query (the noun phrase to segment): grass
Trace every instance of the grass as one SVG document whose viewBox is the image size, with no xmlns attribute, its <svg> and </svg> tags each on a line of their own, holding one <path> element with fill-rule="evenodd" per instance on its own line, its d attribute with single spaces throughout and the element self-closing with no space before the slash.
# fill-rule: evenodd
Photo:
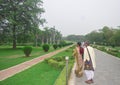
<svg viewBox="0 0 120 85">
<path fill-rule="evenodd" d="M 54 51 L 54 50 L 52 47 L 49 51 L 49 52 L 44 52 L 42 48 L 41 47 L 35 48 L 37 47 L 33 47 L 33 50 L 30 57 L 25 57 L 24 52 L 22 50 L 23 47 L 21 46 L 15 49 L 10 48 L 12 47 L 0 47 L 0 70 L 6 69 L 7 68 L 21 63 L 32 59 L 40 56 L 50 52 L 52 51 Z"/>
<path fill-rule="evenodd" d="M 70 77 L 70 74 L 72 67 L 74 63 L 74 60 L 72 55 L 73 51 L 74 46 L 73 48 L 72 46 L 72 48 L 70 48 L 52 57 L 65 56 L 69 56 L 69 61 L 68 70 L 68 74 Z M 65 66 L 56 80 L 54 84 L 55 85 L 65 85 L 66 83 L 66 66 Z"/>
<path fill-rule="evenodd" d="M 44 62 L 43 62 L 41 63 L 40 63 L 32 67 L 31 68 L 24 71 L 9 78 L 0 82 L 0 85 L 53 85 L 56 79 L 61 71 L 60 69 L 56 69 L 53 67 Z"/>
<path fill-rule="evenodd" d="M 66 76 L 63 74 L 61 74 L 62 69 L 57 69 L 54 67 L 50 65 L 43 61 L 43 62 L 37 64 L 30 68 L 15 75 L 5 80 L 1 81 L 0 80 L 0 85 L 54 85 L 55 81 L 57 80 L 58 83 L 58 80 L 56 79 L 61 78 L 65 79 L 66 78 L 62 78 Z M 71 56 L 72 54 L 72 48 L 71 48 L 67 50 L 59 53 L 54 56 L 51 57 L 67 56 Z M 60 75 L 64 75 L 62 76 L 60 78 Z M 65 71 L 64 72 L 65 74 Z"/>
<path fill-rule="evenodd" d="M 73 48 L 74 47 L 72 47 L 68 49 L 55 55 L 52 57 L 64 56 L 72 56 Z"/>
<path fill-rule="evenodd" d="M 56 78 L 56 83 L 55 81 L 54 85 L 66 85 L 66 65 L 64 68 L 57 79 Z M 68 74 L 70 77 L 70 73 L 73 65 L 73 61 L 70 65 L 69 63 L 68 70 Z"/>
</svg>

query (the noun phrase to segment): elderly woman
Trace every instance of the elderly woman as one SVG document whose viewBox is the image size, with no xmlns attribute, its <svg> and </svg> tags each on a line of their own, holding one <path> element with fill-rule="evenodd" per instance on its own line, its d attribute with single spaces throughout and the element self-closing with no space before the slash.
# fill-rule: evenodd
<svg viewBox="0 0 120 85">
<path fill-rule="evenodd" d="M 78 41 L 77 45 L 74 50 L 73 55 L 75 58 L 75 65 L 76 65 L 75 69 L 75 73 L 77 77 L 81 77 L 83 74 L 83 55 L 84 51 L 82 47 L 81 48 L 81 43 L 79 42 Z"/>
</svg>

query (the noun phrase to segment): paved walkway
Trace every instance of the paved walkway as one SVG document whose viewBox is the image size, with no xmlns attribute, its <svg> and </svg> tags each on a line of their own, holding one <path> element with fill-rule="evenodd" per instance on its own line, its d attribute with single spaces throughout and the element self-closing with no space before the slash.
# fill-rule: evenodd
<svg viewBox="0 0 120 85">
<path fill-rule="evenodd" d="M 25 62 L 17 65 L 4 70 L 1 70 L 0 73 L 0 81 L 1 81 L 8 78 L 9 77 L 10 77 L 16 74 L 17 73 L 18 73 L 24 70 L 29 68 L 34 65 L 42 61 L 46 58 L 50 57 L 56 54 L 69 48 L 70 47 L 72 46 L 69 46 L 62 49 L 58 50 L 57 50 L 53 52 L 47 54 L 33 59 Z"/>
<path fill-rule="evenodd" d="M 95 71 L 94 82 L 95 83 L 90 85 L 120 85 L 120 59 L 108 54 L 95 49 L 96 57 L 96 61 L 97 67 Z M 85 73 L 83 77 L 79 78 L 75 77 L 74 71 L 74 67 L 71 74 L 71 77 L 69 81 L 69 85 L 89 85 L 84 82 L 86 79 Z"/>
</svg>

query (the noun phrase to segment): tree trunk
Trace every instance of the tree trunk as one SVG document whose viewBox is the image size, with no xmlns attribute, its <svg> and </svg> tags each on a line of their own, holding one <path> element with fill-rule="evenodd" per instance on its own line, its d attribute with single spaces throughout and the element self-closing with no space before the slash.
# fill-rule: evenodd
<svg viewBox="0 0 120 85">
<path fill-rule="evenodd" d="M 16 30 L 15 31 L 16 27 L 14 24 L 13 29 L 13 49 L 17 48 L 16 47 L 16 34 L 15 36 Z"/>
<path fill-rule="evenodd" d="M 16 22 L 15 24 L 16 20 L 16 8 L 13 4 L 13 8 L 14 14 L 13 13 L 14 21 L 15 21 L 13 25 L 13 49 L 17 48 L 16 47 Z"/>
<path fill-rule="evenodd" d="M 36 48 L 38 44 L 37 42 L 39 41 L 37 41 L 38 39 L 38 35 L 36 33 L 36 41 L 35 39 L 36 43 Z"/>
</svg>

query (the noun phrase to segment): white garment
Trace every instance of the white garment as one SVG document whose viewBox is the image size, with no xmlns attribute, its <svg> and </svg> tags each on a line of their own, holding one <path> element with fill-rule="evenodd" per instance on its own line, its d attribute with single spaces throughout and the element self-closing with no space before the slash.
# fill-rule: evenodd
<svg viewBox="0 0 120 85">
<path fill-rule="evenodd" d="M 85 70 L 85 75 L 86 73 L 87 80 L 93 79 L 94 75 L 94 71 L 90 70 Z"/>
<path fill-rule="evenodd" d="M 84 61 L 89 60 L 89 55 L 87 50 L 88 47 L 88 49 L 91 57 L 91 58 L 94 70 L 95 70 L 96 66 L 95 59 L 95 55 L 94 50 L 91 46 L 87 46 L 87 49 L 86 46 L 84 49 Z"/>
</svg>

